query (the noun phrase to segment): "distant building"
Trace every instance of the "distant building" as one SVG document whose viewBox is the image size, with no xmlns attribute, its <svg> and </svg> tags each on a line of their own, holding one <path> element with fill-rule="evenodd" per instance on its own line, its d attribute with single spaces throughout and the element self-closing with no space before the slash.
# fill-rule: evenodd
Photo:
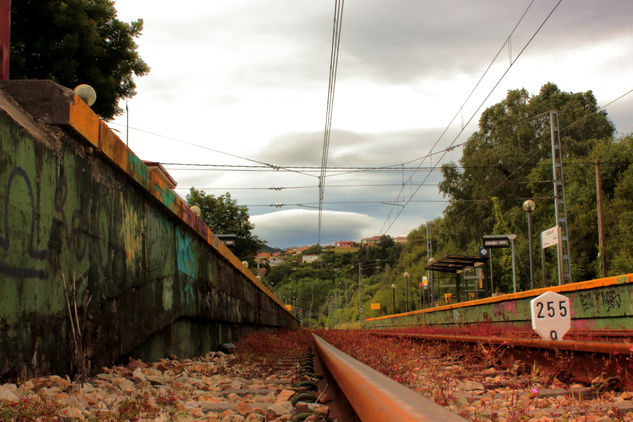
<svg viewBox="0 0 633 422">
<path fill-rule="evenodd" d="M 269 262 L 271 258 L 271 254 L 268 252 L 264 252 L 260 253 L 257 253 L 256 257 L 256 261 L 261 263 L 265 262 Z"/>
<path fill-rule="evenodd" d="M 271 257 L 269 262 L 270 266 L 275 266 L 283 264 L 285 261 L 285 260 L 282 256 L 276 255 Z"/>
<path fill-rule="evenodd" d="M 320 258 L 320 256 L 315 254 L 313 255 L 306 255 L 302 256 L 302 262 L 305 263 L 311 263 L 319 260 Z"/>
<path fill-rule="evenodd" d="M 352 241 L 339 241 L 335 242 L 335 247 L 340 248 L 350 248 L 356 246 L 356 242 Z"/>
<path fill-rule="evenodd" d="M 380 242 L 381 236 L 372 236 L 374 237 L 365 238 L 361 240 L 361 245 L 368 246 L 374 246 Z"/>
<path fill-rule="evenodd" d="M 383 236 L 375 236 L 371 237 L 362 239 L 361 244 L 364 246 L 373 246 L 377 245 L 380 241 L 382 237 Z M 408 242 L 408 238 L 405 236 L 402 236 L 398 237 L 393 237 L 392 240 L 396 243 L 403 244 Z"/>
</svg>

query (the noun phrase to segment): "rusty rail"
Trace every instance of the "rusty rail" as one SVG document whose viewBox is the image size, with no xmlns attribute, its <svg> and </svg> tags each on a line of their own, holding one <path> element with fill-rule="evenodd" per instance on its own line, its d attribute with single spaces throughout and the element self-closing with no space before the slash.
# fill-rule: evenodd
<svg viewBox="0 0 633 422">
<path fill-rule="evenodd" d="M 327 368 L 358 416 L 362 422 L 417 421 L 465 421 L 465 419 L 389 378 L 366 365 L 354 359 L 328 343 L 317 335 L 313 333 L 317 351 L 321 360 Z"/>
<path fill-rule="evenodd" d="M 490 336 L 491 337 L 479 336 L 451 335 L 411 333 L 401 333 L 370 331 L 371 334 L 375 335 L 406 338 L 414 338 L 430 340 L 454 342 L 483 343 L 505 345 L 515 347 L 533 348 L 563 350 L 581 352 L 611 354 L 633 354 L 633 344 L 622 342 L 613 343 L 607 342 L 598 342 L 563 340 L 558 341 L 534 339 Z"/>
</svg>

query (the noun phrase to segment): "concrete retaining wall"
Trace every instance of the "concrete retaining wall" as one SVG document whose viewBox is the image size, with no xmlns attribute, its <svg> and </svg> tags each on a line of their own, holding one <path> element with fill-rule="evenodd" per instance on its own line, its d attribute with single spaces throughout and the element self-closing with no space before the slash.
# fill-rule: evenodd
<svg viewBox="0 0 633 422">
<path fill-rule="evenodd" d="M 239 261 L 189 209 L 185 203 L 152 174 L 140 159 L 71 91 L 48 81 L 1 81 L 0 86 L 0 373 L 3 377 L 72 372 L 75 348 L 62 278 L 66 279 L 73 316 L 75 302 L 86 358 L 95 369 L 131 355 L 145 359 L 162 357 L 169 354 L 192 355 L 206 352 L 251 330 L 263 327 L 297 327 L 297 321 L 283 306 Z M 76 285 L 76 301 L 72 297 L 73 277 Z"/>
</svg>

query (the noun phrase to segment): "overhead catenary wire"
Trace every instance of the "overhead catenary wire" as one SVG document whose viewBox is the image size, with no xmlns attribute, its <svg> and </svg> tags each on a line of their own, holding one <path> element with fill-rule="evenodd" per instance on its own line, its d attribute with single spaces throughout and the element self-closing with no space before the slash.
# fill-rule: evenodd
<svg viewBox="0 0 633 422">
<path fill-rule="evenodd" d="M 255 170 L 270 170 L 269 166 L 241 165 L 207 164 L 195 163 L 168 163 L 160 162 L 160 164 L 169 167 L 175 166 L 210 167 L 201 170 L 220 171 L 225 171 L 232 169 L 248 171 Z M 394 172 L 401 173 L 403 168 L 368 166 L 329 166 L 328 170 L 337 169 L 342 169 L 353 170 L 349 172 L 360 171 Z M 454 164 L 454 167 L 460 169 L 492 169 L 501 167 L 501 164 L 489 165 L 475 165 L 465 166 Z M 312 166 L 285 166 L 289 169 L 301 169 L 307 171 L 320 171 L 320 167 Z M 420 170 L 441 171 L 441 168 L 434 166 L 417 167 L 404 167 L 404 170 L 412 170 L 416 169 Z M 564 163 L 565 166 L 578 165 L 594 165 L 594 161 L 568 161 Z M 170 168 L 168 170 L 177 171 L 199 171 L 199 168 Z M 611 161 L 600 162 L 602 164 L 624 164 L 628 162 L 624 161 Z M 546 164 L 535 164 L 538 165 L 548 165 Z M 587 118 L 584 115 L 582 119 Z M 576 124 L 578 120 L 572 123 Z M 399 187 L 402 183 L 397 184 Z"/>
<path fill-rule="evenodd" d="M 242 156 L 202 145 L 164 135 L 143 129 L 128 126 L 127 128 L 145 133 L 165 139 L 175 142 L 185 144 L 217 153 L 262 165 L 276 171 L 285 171 L 297 173 L 312 177 L 316 177 L 316 176 L 282 166 L 269 163 Z M 114 122 L 109 122 L 112 124 L 122 126 L 124 125 Z"/>
<path fill-rule="evenodd" d="M 318 225 L 318 240 L 317 244 L 321 244 L 322 213 L 325 185 L 325 180 L 327 172 L 327 163 L 328 159 L 332 120 L 334 97 L 338 64 L 338 58 L 340 47 L 340 43 L 342 23 L 344 0 L 336 0 L 333 23 L 332 37 L 327 100 L 326 105 L 326 114 L 321 165 L 321 170 L 319 178 L 319 202 Z"/>
<path fill-rule="evenodd" d="M 550 18 L 563 0 L 559 0 L 531 36 L 521 49 L 515 58 L 511 61 L 506 69 L 485 97 L 480 103 L 476 109 L 471 115 L 464 126 L 459 131 L 449 145 L 449 149 L 454 144 L 462 133 L 486 102 L 516 62 L 522 55 L 540 31 Z M 388 218 L 380 231 L 385 234 L 394 224 L 406 208 L 411 199 L 415 196 L 422 186 L 422 183 L 412 193 L 409 198 L 399 210 L 391 223 L 385 228 Z M 436 167 L 446 154 L 445 151 L 438 160 L 435 165 Z M 430 174 L 430 171 L 423 179 L 421 183 L 426 182 Z M 409 178 L 412 178 L 416 171 L 415 169 Z"/>
<path fill-rule="evenodd" d="M 424 156 L 420 157 L 404 162 L 405 165 L 408 164 L 429 158 L 429 155 L 433 153 L 433 150 L 444 136 L 457 117 L 463 110 L 465 106 L 479 86 L 505 47 L 510 41 L 515 32 L 532 6 L 535 0 L 532 0 L 525 9 L 504 42 L 502 44 L 468 95 L 435 142 L 430 149 L 430 153 Z"/>
<path fill-rule="evenodd" d="M 426 155 L 414 159 L 406 162 L 404 164 L 420 161 L 420 166 L 425 160 L 430 158 L 438 152 L 432 152 L 447 132 L 457 117 L 462 111 L 478 87 L 509 41 L 522 21 L 534 2 L 534 0 L 532 0 L 521 15 L 511 31 L 494 56 L 462 104 L 433 144 Z M 388 230 L 398 217 L 398 215 L 386 230 L 384 230 L 385 226 L 390 219 L 395 207 L 393 207 L 390 211 L 380 231 L 384 233 Z M 459 136 L 468 124 L 464 125 L 462 121 L 462 129 L 457 136 Z M 449 151 L 456 147 L 451 145 L 446 149 Z M 402 189 L 397 195 L 404 194 Z M 409 181 L 415 172 L 414 170 L 409 179 Z M 459 145 L 465 145 L 465 142 Z"/>
<path fill-rule="evenodd" d="M 302 203 L 280 203 L 248 204 L 243 206 L 250 207 L 269 207 L 280 208 L 290 206 L 313 208 L 318 208 L 318 202 L 304 202 Z M 369 204 L 374 204 L 391 205 L 395 202 L 391 200 L 368 200 L 366 201 L 324 201 L 324 204 L 329 205 Z M 438 199 L 426 199 L 424 200 L 413 200 L 409 202 L 418 203 L 448 203 L 452 201 L 484 203 L 488 199 L 464 199 L 460 200 Z M 553 196 L 540 196 L 536 198 L 532 197 L 521 197 L 503 198 L 501 199 L 522 201 L 528 199 L 553 199 Z"/>
</svg>

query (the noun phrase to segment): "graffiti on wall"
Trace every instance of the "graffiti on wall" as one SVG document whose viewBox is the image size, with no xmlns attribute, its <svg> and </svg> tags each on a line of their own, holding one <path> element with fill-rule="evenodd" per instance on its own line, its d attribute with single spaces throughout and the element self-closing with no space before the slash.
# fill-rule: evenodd
<svg viewBox="0 0 633 422">
<path fill-rule="evenodd" d="M 196 271 L 195 258 L 192 246 L 192 240 L 190 236 L 179 228 L 176 231 L 177 262 L 178 271 L 190 278 L 194 279 L 196 276 Z"/>
<path fill-rule="evenodd" d="M 40 263 L 29 266 L 22 263 L 12 263 L 0 261 L 0 273 L 9 276 L 21 278 L 31 278 L 48 279 L 48 272 L 44 269 L 40 268 L 42 263 L 46 261 L 48 253 L 46 249 L 39 250 L 34 244 L 36 227 L 36 206 L 33 194 L 32 184 L 25 170 L 20 167 L 14 167 L 9 176 L 7 182 L 3 204 L 2 227 L 3 231 L 0 234 L 0 247 L 16 256 L 20 256 L 21 252 L 26 252 L 31 259 Z M 12 208 L 11 201 L 12 193 L 19 195 L 19 184 L 22 184 L 28 197 L 27 201 L 30 214 L 26 219 L 27 229 L 19 235 L 26 235 L 27 239 L 21 239 L 17 236 L 12 236 L 9 221 L 9 213 Z M 23 251 L 17 251 L 19 247 Z"/>
<path fill-rule="evenodd" d="M 610 289 L 608 290 L 601 290 L 600 295 L 600 299 L 602 304 L 607 312 L 617 309 L 621 309 L 621 297 L 619 293 L 614 290 Z"/>
</svg>

